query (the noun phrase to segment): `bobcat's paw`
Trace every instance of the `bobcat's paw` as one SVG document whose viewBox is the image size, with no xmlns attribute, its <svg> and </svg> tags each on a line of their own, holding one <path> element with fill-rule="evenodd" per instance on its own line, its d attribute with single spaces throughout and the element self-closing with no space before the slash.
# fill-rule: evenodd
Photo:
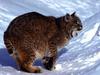
<svg viewBox="0 0 100 75">
<path fill-rule="evenodd" d="M 53 57 L 44 57 L 43 60 L 44 67 L 48 70 L 52 70 L 54 64 L 53 63 Z"/>
</svg>

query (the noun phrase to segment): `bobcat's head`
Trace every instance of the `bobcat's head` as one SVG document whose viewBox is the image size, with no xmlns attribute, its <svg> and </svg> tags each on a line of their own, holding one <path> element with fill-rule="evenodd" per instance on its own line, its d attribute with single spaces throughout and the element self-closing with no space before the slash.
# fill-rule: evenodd
<svg viewBox="0 0 100 75">
<path fill-rule="evenodd" d="M 81 21 L 79 17 L 75 15 L 75 12 L 70 15 L 71 14 L 65 14 L 67 15 L 63 16 L 63 23 L 62 27 L 64 32 L 66 36 L 70 38 L 76 36 L 78 32 L 82 30 L 83 27 Z"/>
</svg>

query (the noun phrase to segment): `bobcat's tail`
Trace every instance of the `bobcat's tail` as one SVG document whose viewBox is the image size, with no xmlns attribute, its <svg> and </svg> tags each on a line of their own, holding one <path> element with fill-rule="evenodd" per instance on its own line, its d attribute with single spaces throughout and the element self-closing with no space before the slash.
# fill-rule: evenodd
<svg viewBox="0 0 100 75">
<path fill-rule="evenodd" d="M 10 39 L 9 38 L 9 34 L 6 32 L 4 32 L 4 43 L 7 49 L 9 54 L 12 55 L 15 48 L 14 47 L 12 44 Z"/>
</svg>

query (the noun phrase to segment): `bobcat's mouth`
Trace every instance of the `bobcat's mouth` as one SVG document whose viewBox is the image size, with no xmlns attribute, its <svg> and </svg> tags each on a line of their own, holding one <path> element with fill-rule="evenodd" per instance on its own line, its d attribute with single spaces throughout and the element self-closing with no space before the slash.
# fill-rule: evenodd
<svg viewBox="0 0 100 75">
<path fill-rule="evenodd" d="M 76 28 L 72 31 L 71 35 L 72 33 L 72 37 L 76 37 L 80 31 L 81 30 L 77 30 Z"/>
<path fill-rule="evenodd" d="M 76 37 L 77 36 L 79 31 L 73 31 L 72 33 L 72 37 Z"/>
</svg>

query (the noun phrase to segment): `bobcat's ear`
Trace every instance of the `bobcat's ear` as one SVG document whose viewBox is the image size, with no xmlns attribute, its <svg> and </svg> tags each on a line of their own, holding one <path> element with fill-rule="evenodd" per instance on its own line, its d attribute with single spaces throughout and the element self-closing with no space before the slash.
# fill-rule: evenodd
<svg viewBox="0 0 100 75">
<path fill-rule="evenodd" d="M 67 17 L 69 17 L 71 15 L 67 13 L 66 16 Z"/>
<path fill-rule="evenodd" d="M 75 16 L 76 12 L 74 12 L 70 15 L 72 16 Z"/>
<path fill-rule="evenodd" d="M 70 14 L 67 13 L 65 16 L 65 21 L 68 22 L 70 18 Z"/>
</svg>

